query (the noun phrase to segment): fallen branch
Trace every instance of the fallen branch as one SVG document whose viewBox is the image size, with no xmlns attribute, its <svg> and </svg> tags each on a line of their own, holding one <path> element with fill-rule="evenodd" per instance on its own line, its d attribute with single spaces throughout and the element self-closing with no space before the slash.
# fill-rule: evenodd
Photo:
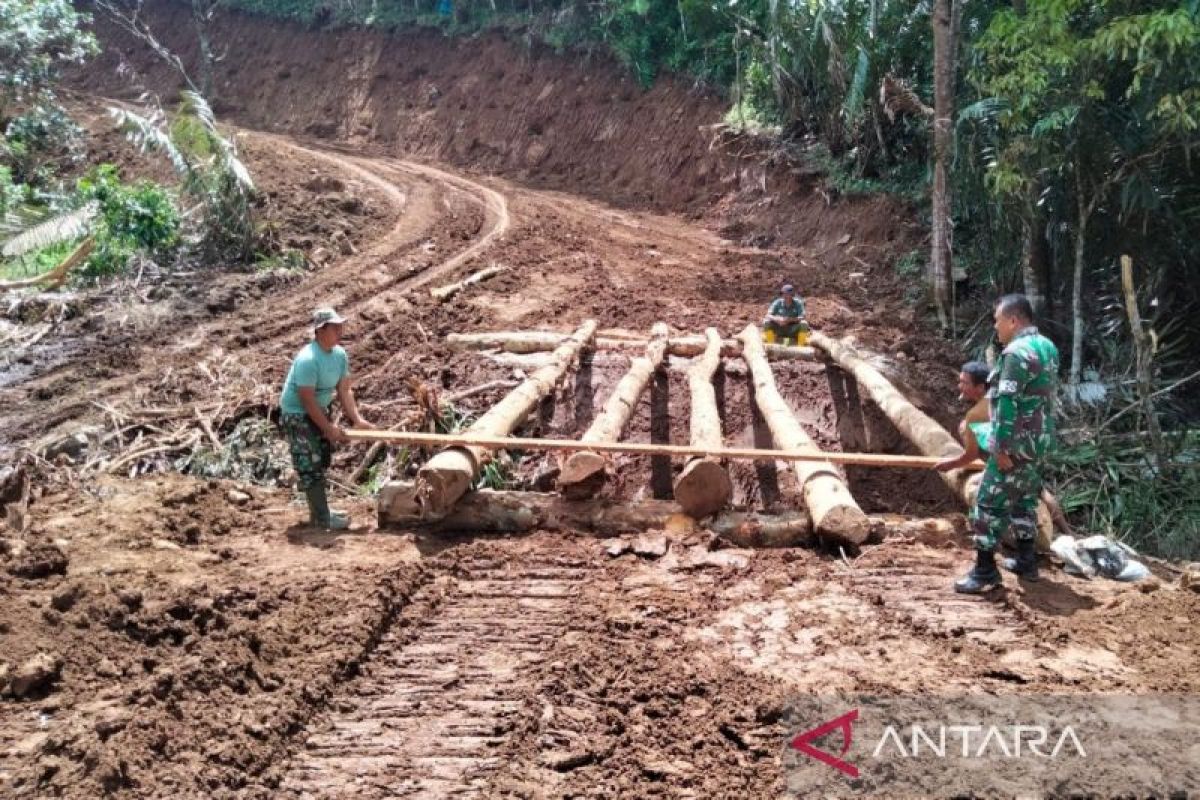
<svg viewBox="0 0 1200 800">
<path fill-rule="evenodd" d="M 478 271 L 461 281 L 441 287 L 430 289 L 431 295 L 436 299 L 443 302 L 449 299 L 466 287 L 476 284 L 507 271 L 507 267 L 496 265 L 492 265 L 482 270 Z"/>
<path fill-rule="evenodd" d="M 46 273 L 27 279 L 15 281 L 0 282 L 0 291 L 41 285 L 45 284 L 50 288 L 58 288 L 64 284 L 71 270 L 80 265 L 90 254 L 95 245 L 94 237 L 88 237 L 58 265 Z"/>
</svg>

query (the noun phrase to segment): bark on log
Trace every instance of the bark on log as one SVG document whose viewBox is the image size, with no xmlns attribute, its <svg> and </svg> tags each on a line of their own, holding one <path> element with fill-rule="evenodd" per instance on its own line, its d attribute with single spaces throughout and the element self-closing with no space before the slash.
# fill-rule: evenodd
<svg viewBox="0 0 1200 800">
<path fill-rule="evenodd" d="M 723 439 L 720 420 L 712 378 L 720 366 L 722 343 L 718 330 L 709 327 L 705 332 L 707 347 L 689 370 L 688 379 L 691 402 L 690 411 L 690 441 L 693 446 L 720 448 Z M 710 458 L 692 458 L 685 466 L 674 485 L 674 497 L 687 513 L 696 518 L 701 518 L 714 513 L 725 506 L 732 495 L 732 483 L 725 469 L 717 460 Z"/>
<path fill-rule="evenodd" d="M 962 446 L 946 429 L 915 406 L 879 372 L 846 343 L 814 331 L 810 336 L 810 341 L 830 356 L 839 366 L 853 374 L 858 384 L 872 399 L 895 426 L 923 455 L 949 459 L 962 453 Z M 973 506 L 981 476 L 964 470 L 939 473 L 954 493 L 960 497 L 968 508 Z M 1053 517 L 1045 501 L 1040 501 L 1038 511 L 1038 543 L 1041 550 L 1048 550 L 1053 537 Z"/>
<path fill-rule="evenodd" d="M 615 504 L 603 499 L 571 500 L 551 493 L 482 490 L 467 493 L 447 516 L 434 522 L 418 515 L 397 512 L 396 498 L 410 496 L 413 484 L 395 481 L 381 488 L 379 498 L 379 527 L 419 527 L 434 532 L 467 532 L 512 533 L 534 530 L 587 531 L 606 536 L 639 533 L 650 530 L 691 530 L 699 526 L 675 501 L 647 499 L 632 503 Z M 793 546 L 811 541 L 811 522 L 803 511 L 776 515 L 734 511 L 727 511 L 708 518 L 702 526 L 741 546 L 766 547 Z"/>
<path fill-rule="evenodd" d="M 443 517 L 467 490 L 476 477 L 490 450 L 482 447 L 457 447 L 440 452 L 421 468 L 409 496 L 396 495 L 393 501 L 402 512 L 432 519 Z M 494 436 L 506 436 L 524 421 L 543 397 L 550 393 L 576 360 L 580 352 L 594 337 L 597 322 L 590 319 L 554 351 L 555 363 L 538 370 L 468 428 L 467 433 Z"/>
<path fill-rule="evenodd" d="M 794 462 L 795 473 L 802 488 L 808 511 L 818 534 L 855 545 L 861 544 L 870 534 L 869 521 L 850 493 L 842 478 L 828 462 L 799 462 Z M 759 328 L 750 324 L 739 335 L 745 358 L 753 379 L 756 403 L 768 425 L 777 448 L 820 451 L 796 419 L 778 389 L 762 348 Z"/>
<path fill-rule="evenodd" d="M 581 438 L 581 443 L 614 442 L 619 440 L 651 378 L 662 367 L 669 330 L 664 322 L 653 326 L 644 356 L 633 359 L 626 374 L 622 378 L 589 428 Z M 579 499 L 593 496 L 602 488 L 607 477 L 607 459 L 598 453 L 586 450 L 571 454 L 565 461 L 560 472 L 559 487 L 565 496 Z"/>
<path fill-rule="evenodd" d="M 445 340 L 453 347 L 470 350 L 499 350 L 512 353 L 527 354 L 550 351 L 556 348 L 565 339 L 565 334 L 545 331 L 510 331 L 461 334 L 449 334 Z M 707 338 L 698 336 L 671 337 L 667 344 L 667 355 L 692 358 L 702 355 L 707 347 Z M 816 360 L 817 354 L 813 347 L 796 347 L 768 344 L 763 346 L 770 360 Z M 606 335 L 602 332 L 596 337 L 595 346 L 599 349 L 644 349 L 649 343 L 646 338 L 632 338 L 625 334 Z M 723 339 L 721 355 L 725 357 L 740 356 L 742 347 L 739 341 L 732 339 Z"/>
</svg>

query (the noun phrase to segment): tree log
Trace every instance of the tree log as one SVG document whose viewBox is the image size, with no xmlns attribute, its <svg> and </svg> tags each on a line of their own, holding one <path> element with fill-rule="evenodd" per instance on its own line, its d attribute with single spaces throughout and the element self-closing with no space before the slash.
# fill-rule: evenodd
<svg viewBox="0 0 1200 800">
<path fill-rule="evenodd" d="M 862 543 L 870 533 L 869 521 L 850 493 L 842 478 L 829 462 L 796 461 L 793 467 L 802 488 L 808 511 L 818 534 L 855 545 Z M 739 334 L 745 359 L 753 379 L 756 403 L 768 425 L 777 448 L 820 451 L 796 419 L 787 403 L 777 389 L 774 378 L 765 356 L 757 326 L 749 325 Z"/>
<path fill-rule="evenodd" d="M 705 332 L 708 345 L 702 355 L 687 372 L 691 402 L 690 411 L 690 441 L 693 446 L 718 448 L 722 445 L 723 439 L 713 380 L 714 375 L 720 366 L 722 344 L 719 332 L 714 328 L 708 328 Z M 713 458 L 692 458 L 685 466 L 674 485 L 674 496 L 687 513 L 696 518 L 708 516 L 724 507 L 732 495 L 732 483 L 724 467 Z"/>
<path fill-rule="evenodd" d="M 830 356 L 834 362 L 852 374 L 858 383 L 902 434 L 924 455 L 941 458 L 949 458 L 962 454 L 963 448 L 946 429 L 915 406 L 878 371 L 845 342 L 814 331 L 810 335 L 810 341 Z M 969 507 L 973 506 L 981 476 L 964 470 L 953 470 L 948 472 L 939 473 L 950 488 Z M 1053 520 L 1051 512 L 1043 500 L 1038 509 L 1039 548 L 1047 551 L 1053 536 Z"/>
<path fill-rule="evenodd" d="M 564 333 L 542 331 L 513 331 L 460 334 L 449 334 L 445 340 L 453 347 L 470 350 L 499 350 L 512 353 L 527 354 L 554 350 L 566 338 Z M 671 337 L 667 344 L 667 355 L 692 358 L 703 355 L 708 343 L 704 336 Z M 595 346 L 599 349 L 611 349 L 642 350 L 650 344 L 646 338 L 633 338 L 627 334 L 614 332 L 610 336 L 602 332 L 596 337 Z M 797 347 L 769 344 L 763 346 L 770 360 L 815 360 L 817 356 L 814 347 Z M 741 344 L 737 340 L 723 339 L 721 356 L 732 357 L 741 355 Z"/>
<path fill-rule="evenodd" d="M 487 447 L 453 447 L 439 453 L 422 466 L 408 496 L 397 494 L 393 500 L 399 512 L 434 519 L 444 516 L 467 490 L 491 451 Z M 541 399 L 551 392 L 576 360 L 580 352 L 594 337 L 597 322 L 589 320 L 554 351 L 555 363 L 539 369 L 467 429 L 467 433 L 491 436 L 505 436 L 521 424 L 537 406 Z"/>
<path fill-rule="evenodd" d="M 507 267 L 494 264 L 476 272 L 461 281 L 441 287 L 430 289 L 431 296 L 440 301 L 444 302 L 468 286 L 479 283 L 489 278 L 507 271 Z"/>
<path fill-rule="evenodd" d="M 619 440 L 651 378 L 661 366 L 664 358 L 669 330 L 664 322 L 653 326 L 644 356 L 633 359 L 626 374 L 622 378 L 589 428 L 581 438 L 581 443 L 614 442 Z M 584 450 L 571 454 L 565 461 L 560 472 L 559 487 L 563 494 L 572 498 L 593 497 L 602 487 L 607 477 L 605 457 L 593 451 Z"/>
</svg>

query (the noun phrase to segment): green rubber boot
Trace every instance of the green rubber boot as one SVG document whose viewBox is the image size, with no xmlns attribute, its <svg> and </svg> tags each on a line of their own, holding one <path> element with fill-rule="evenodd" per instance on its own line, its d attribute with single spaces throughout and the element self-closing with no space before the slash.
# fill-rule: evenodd
<svg viewBox="0 0 1200 800">
<path fill-rule="evenodd" d="M 310 512 L 310 524 L 316 527 L 333 530 L 342 530 L 349 527 L 349 516 L 329 509 L 326 486 L 324 482 L 317 482 L 308 487 L 305 493 Z"/>
</svg>

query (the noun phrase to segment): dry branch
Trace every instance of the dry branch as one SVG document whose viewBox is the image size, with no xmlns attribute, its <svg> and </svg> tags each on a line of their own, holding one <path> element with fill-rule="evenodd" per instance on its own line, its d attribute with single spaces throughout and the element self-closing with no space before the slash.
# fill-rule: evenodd
<svg viewBox="0 0 1200 800">
<path fill-rule="evenodd" d="M 714 327 L 705 331 L 707 346 L 702 356 L 698 358 L 688 372 L 688 379 L 691 402 L 690 410 L 690 443 L 694 446 L 708 448 L 721 448 L 723 438 L 713 382 L 714 375 L 720 366 L 722 344 L 719 333 Z M 689 514 L 698 518 L 714 513 L 725 506 L 732 495 L 732 483 L 726 471 L 719 462 L 712 458 L 696 457 L 688 461 L 674 485 L 674 497 Z"/>
<path fill-rule="evenodd" d="M 794 468 L 803 492 L 808 511 L 819 534 L 856 545 L 862 543 L 870 533 L 868 519 L 851 495 L 845 483 L 829 461 L 796 461 Z M 762 347 L 759 329 L 750 324 L 739 335 L 747 364 L 751 371 L 755 392 L 755 401 L 770 429 L 776 446 L 784 449 L 814 452 L 819 450 L 797 420 L 777 388 Z"/>
<path fill-rule="evenodd" d="M 586 444 L 618 441 L 652 377 L 661 367 L 665 354 L 666 342 L 669 331 L 664 322 L 653 325 L 650 339 L 644 356 L 634 359 L 625 375 L 615 388 L 602 410 L 582 437 L 581 444 Z M 567 458 L 561 470 L 559 481 L 561 491 L 568 496 L 578 498 L 594 496 L 602 487 L 606 479 L 606 459 L 598 453 L 588 450 L 580 450 Z"/>
<path fill-rule="evenodd" d="M 94 247 L 95 241 L 93 237 L 88 237 L 58 265 L 46 273 L 30 278 L 16 281 L 0 282 L 0 291 L 35 286 L 45 284 L 50 288 L 56 288 L 63 285 L 71 271 L 85 261 Z"/>
</svg>

